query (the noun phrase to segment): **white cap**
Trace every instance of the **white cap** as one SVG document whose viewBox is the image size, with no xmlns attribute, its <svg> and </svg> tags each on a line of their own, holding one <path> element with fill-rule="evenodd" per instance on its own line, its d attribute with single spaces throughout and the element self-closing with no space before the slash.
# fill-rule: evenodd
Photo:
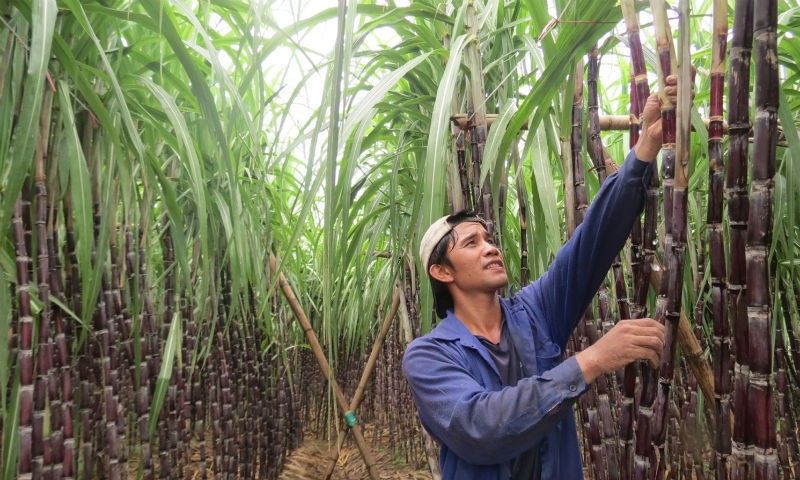
<svg viewBox="0 0 800 480">
<path fill-rule="evenodd" d="M 448 234 L 454 227 L 448 221 L 449 215 L 437 219 L 426 231 L 421 240 L 419 253 L 421 262 L 427 276 L 428 263 L 434 249 L 444 236 Z"/>
</svg>

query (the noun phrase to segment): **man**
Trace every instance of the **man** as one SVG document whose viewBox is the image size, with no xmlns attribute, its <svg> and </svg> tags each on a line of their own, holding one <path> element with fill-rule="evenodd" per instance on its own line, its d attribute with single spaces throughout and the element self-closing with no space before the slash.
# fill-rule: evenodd
<svg viewBox="0 0 800 480">
<path fill-rule="evenodd" d="M 663 348 L 664 326 L 651 319 L 628 320 L 620 322 L 593 345 L 564 361 L 562 356 L 567 341 L 643 209 L 647 182 L 661 145 L 660 100 L 652 94 L 644 108 L 642 136 L 618 172 L 608 177 L 572 238 L 563 247 L 545 274 L 510 298 L 500 298 L 496 292 L 508 284 L 502 256 L 479 217 L 464 212 L 437 220 L 427 231 L 420 242 L 420 257 L 433 287 L 437 316 L 444 318 L 433 331 L 409 344 L 402 365 L 423 425 L 441 445 L 440 465 L 444 479 L 564 480 L 584 478 L 572 406 L 599 375 L 612 372 L 638 359 L 658 366 Z M 677 78 L 669 76 L 665 92 L 674 103 L 677 92 Z"/>
</svg>

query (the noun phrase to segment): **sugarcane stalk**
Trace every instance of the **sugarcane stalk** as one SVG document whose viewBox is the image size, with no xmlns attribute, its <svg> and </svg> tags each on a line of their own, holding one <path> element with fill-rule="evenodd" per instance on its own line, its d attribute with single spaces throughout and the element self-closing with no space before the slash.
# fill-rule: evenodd
<svg viewBox="0 0 800 480">
<path fill-rule="evenodd" d="M 598 90 L 599 60 L 599 51 L 596 43 L 590 50 L 588 55 L 587 74 L 587 106 L 588 120 L 587 143 L 587 152 L 593 163 L 595 171 L 601 184 L 605 181 L 605 175 L 603 145 L 600 135 L 600 124 Z"/>
<path fill-rule="evenodd" d="M 520 192 L 526 192 L 524 177 L 520 172 L 521 164 L 519 150 L 516 142 L 513 141 L 511 154 L 515 172 L 516 185 L 518 194 L 518 199 L 520 234 L 520 285 L 527 285 L 529 276 L 527 236 L 527 195 L 524 195 Z"/>
<path fill-rule="evenodd" d="M 175 369 L 169 381 L 168 394 L 164 401 L 165 405 L 161 408 L 157 428 L 159 440 L 159 471 L 162 475 L 173 476 L 180 476 L 172 469 L 177 467 L 171 446 L 169 435 L 175 429 L 169 425 L 173 409 L 173 387 L 172 383 L 175 376 Z M 170 231 L 167 225 L 169 219 L 163 218 L 162 223 L 164 228 L 162 240 L 162 253 L 163 269 L 165 273 L 164 284 L 164 297 L 163 301 L 164 309 L 164 319 L 173 319 L 175 310 L 175 278 L 174 251 Z M 169 334 L 169 321 L 162 321 L 161 341 L 165 343 Z"/>
<path fill-rule="evenodd" d="M 584 438 L 588 443 L 586 450 L 592 463 L 599 467 L 594 472 L 599 472 L 600 478 L 605 479 L 606 470 L 613 470 L 612 476 L 619 473 L 616 448 L 609 451 L 607 439 L 609 427 L 613 430 L 607 383 L 604 377 L 602 392 L 598 385 L 593 386 L 591 390 L 581 398 L 580 411 L 584 421 Z M 575 202 L 575 229 L 582 222 L 588 203 L 582 158 L 583 130 L 583 60 L 579 59 L 575 64 L 572 117 L 572 128 L 570 140 L 572 180 Z M 596 342 L 601 334 L 595 324 L 591 306 L 584 313 L 583 320 L 576 333 L 581 350 Z M 598 289 L 598 308 L 602 325 L 612 323 L 606 287 L 604 282 Z M 594 130 L 594 142 L 587 140 L 590 151 L 594 147 L 602 153 L 602 143 L 599 138 L 599 131 Z M 589 74 L 594 76 L 594 104 L 596 108 L 596 48 L 595 51 L 595 69 Z M 601 176 L 601 183 L 605 176 L 604 162 L 600 161 L 602 168 L 596 168 Z M 594 112 L 596 121 L 597 111 L 595 107 Z"/>
<path fill-rule="evenodd" d="M 658 175 L 652 175 L 646 194 L 644 228 L 638 221 L 634 224 L 631 235 L 632 243 L 632 265 L 634 285 L 630 308 L 630 318 L 640 318 L 645 316 L 650 266 L 655 254 L 654 248 L 658 209 Z M 631 113 L 638 118 L 643 111 L 646 101 L 650 94 L 642 46 L 640 41 L 638 17 L 632 0 L 622 0 L 621 5 L 626 26 L 631 57 L 632 83 L 631 92 Z M 625 367 L 622 381 L 624 397 L 621 406 L 620 439 L 622 443 L 621 475 L 623 479 L 634 478 L 636 461 L 635 452 L 639 450 L 638 443 L 634 444 L 635 417 L 635 399 L 637 370 L 638 365 L 632 364 Z M 631 127 L 632 136 L 638 137 L 638 127 Z M 642 381 L 646 380 L 643 374 Z"/>
<path fill-rule="evenodd" d="M 646 302 L 651 264 L 655 254 L 656 230 L 658 219 L 658 175 L 651 175 L 646 195 L 645 218 L 643 230 L 636 223 L 632 230 L 632 248 L 633 254 L 632 265 L 634 281 L 634 286 L 631 307 L 631 318 L 643 318 L 646 314 Z M 650 93 L 641 41 L 639 35 L 638 17 L 632 0 L 622 0 L 621 5 L 626 25 L 631 59 L 632 78 L 631 113 L 638 118 L 642 113 Z M 629 365 L 625 372 L 625 378 L 635 374 L 634 367 Z M 635 136 L 638 140 L 638 129 Z M 631 126 L 632 133 L 635 128 Z"/>
<path fill-rule="evenodd" d="M 237 466 L 236 462 L 234 420 L 235 411 L 234 400 L 234 378 L 236 374 L 233 349 L 232 335 L 235 335 L 236 329 L 232 328 L 225 333 L 223 326 L 227 315 L 231 308 L 231 290 L 230 271 L 224 267 L 220 272 L 220 287 L 222 298 L 218 305 L 217 320 L 218 324 L 217 336 L 223 368 L 219 377 L 220 384 L 221 422 L 222 434 L 220 441 L 222 446 L 220 458 L 221 462 L 221 474 L 230 478 L 235 475 Z"/>
<path fill-rule="evenodd" d="M 636 84 L 634 76 L 632 74 L 629 84 L 630 114 L 627 118 L 624 116 L 617 116 L 621 123 L 629 132 L 629 148 L 633 149 L 638 141 L 640 133 L 638 120 L 640 115 L 638 103 L 636 97 Z M 613 118 L 607 116 L 605 119 L 606 121 L 605 130 L 613 129 L 617 125 L 613 122 Z"/>
<path fill-rule="evenodd" d="M 191 462 L 191 455 L 190 446 L 192 438 L 192 432 L 193 418 L 192 413 L 194 380 L 196 376 L 196 370 L 189 359 L 194 358 L 196 345 L 196 326 L 193 314 L 193 307 L 190 292 L 184 290 L 182 306 L 182 332 L 185 332 L 182 352 L 183 366 L 180 381 L 185 382 L 179 386 L 180 429 L 181 452 L 183 463 Z M 254 381 L 253 386 L 257 391 L 261 384 Z M 253 367 L 252 371 L 256 371 Z"/>
<path fill-rule="evenodd" d="M 36 240 L 38 253 L 37 264 L 38 298 L 42 305 L 39 316 L 36 362 L 37 375 L 34 386 L 33 445 L 34 476 L 44 475 L 48 477 L 52 475 L 53 452 L 51 434 L 45 432 L 46 405 L 52 400 L 55 393 L 55 382 L 53 370 L 53 340 L 51 334 L 51 309 L 49 281 L 50 273 L 47 232 L 48 195 L 46 185 L 45 159 L 48 148 L 49 129 L 52 105 L 52 91 L 48 89 L 44 93 L 39 121 L 39 131 L 35 153 L 35 181 L 36 209 L 35 218 Z"/>
<path fill-rule="evenodd" d="M 681 348 L 682 354 L 692 371 L 704 395 L 708 399 L 714 398 L 715 387 L 714 378 L 711 367 L 705 357 L 703 349 L 693 331 L 690 323 L 685 313 L 681 311 L 678 326 L 677 339 Z M 660 291 L 662 287 L 662 273 L 663 269 L 658 261 L 656 261 L 654 270 L 651 276 L 651 287 L 656 291 Z"/>
<path fill-rule="evenodd" d="M 630 314 L 632 318 L 643 318 L 646 314 L 645 307 L 647 296 L 651 264 L 655 254 L 656 230 L 658 219 L 658 175 L 651 175 L 646 194 L 645 215 L 644 228 L 634 225 L 632 232 L 632 251 L 633 255 L 632 264 L 634 283 Z M 631 56 L 631 66 L 634 85 L 632 89 L 635 93 L 631 97 L 631 113 L 638 118 L 642 113 L 647 100 L 650 94 L 643 52 L 639 35 L 638 17 L 632 0 L 622 0 L 621 5 L 626 25 Z M 634 368 L 631 364 L 625 371 L 625 379 L 635 374 Z M 629 384 L 624 390 L 630 391 L 631 387 Z M 627 434 L 622 437 L 628 438 Z"/>
<path fill-rule="evenodd" d="M 650 94 L 642 45 L 639 34 L 639 26 L 638 17 L 633 0 L 622 0 L 620 2 L 626 27 L 631 58 L 634 88 L 635 92 L 635 103 L 632 97 L 632 111 L 634 103 L 637 117 L 643 112 L 646 101 Z"/>
<path fill-rule="evenodd" d="M 707 219 L 711 280 L 711 309 L 713 321 L 712 360 L 714 371 L 716 430 L 714 441 L 715 455 L 715 468 L 718 478 L 725 480 L 729 477 L 728 457 L 731 453 L 731 416 L 730 335 L 730 329 L 726 312 L 726 257 L 722 222 L 723 210 L 724 157 L 723 144 L 723 101 L 727 37 L 728 29 L 728 6 L 726 0 L 715 0 L 713 7 L 712 61 L 710 79 L 709 135 L 708 139 L 709 177 Z"/>
<path fill-rule="evenodd" d="M 125 443 L 124 436 L 120 437 L 118 423 L 124 421 L 119 414 L 119 392 L 118 373 L 116 369 L 116 348 L 112 349 L 116 342 L 115 327 L 113 323 L 112 295 L 105 263 L 105 253 L 97 250 L 100 243 L 102 221 L 100 183 L 96 182 L 92 186 L 93 220 L 94 239 L 92 255 L 92 262 L 95 267 L 102 269 L 101 284 L 102 290 L 99 294 L 93 315 L 92 332 L 96 340 L 90 343 L 92 356 L 100 377 L 94 387 L 100 387 L 102 408 L 95 410 L 97 425 L 102 425 L 103 434 L 97 438 L 96 451 L 102 452 L 102 475 L 113 480 L 122 479 L 125 468 L 122 451 Z M 94 154 L 96 134 L 87 122 L 85 134 L 82 141 L 86 156 L 91 162 L 89 169 L 95 168 L 95 178 L 101 179 L 101 163 Z"/>
<path fill-rule="evenodd" d="M 735 356 L 734 405 L 747 405 L 750 364 L 746 295 L 747 283 L 745 248 L 747 235 L 749 203 L 747 189 L 748 137 L 750 128 L 749 111 L 749 85 L 752 38 L 753 6 L 752 0 L 737 0 L 735 4 L 733 30 L 730 52 L 728 112 L 729 137 L 728 148 L 729 155 L 725 191 L 728 202 L 728 229 L 730 264 L 727 287 L 730 324 L 734 326 Z M 747 428 L 749 412 L 747 408 L 737 408 L 734 417 L 733 432 L 731 476 L 734 480 L 748 478 Z"/>
<path fill-rule="evenodd" d="M 77 244 L 74 229 L 74 222 L 72 212 L 72 204 L 70 195 L 64 195 L 64 215 L 66 233 L 65 272 L 65 297 L 70 301 L 69 305 L 74 313 L 79 317 L 82 315 L 81 308 L 82 304 L 81 283 L 77 257 Z"/>
<path fill-rule="evenodd" d="M 582 161 L 583 98 L 583 77 L 584 63 L 582 57 L 576 61 L 573 78 L 574 82 L 573 89 L 572 124 L 570 143 L 572 175 L 572 187 L 575 193 L 575 226 L 579 225 L 583 220 L 588 205 Z"/>
<path fill-rule="evenodd" d="M 465 147 L 465 133 L 466 125 L 460 125 L 456 122 L 451 122 L 451 132 L 453 139 L 453 143 L 456 154 L 456 171 L 450 172 L 447 184 L 449 194 L 450 211 L 453 213 L 463 210 L 473 210 L 473 204 L 467 170 L 467 163 Z M 454 117 L 456 116 L 459 110 L 459 99 L 457 94 L 454 94 L 451 100 L 451 110 Z M 451 39 L 450 35 L 446 35 L 443 41 L 445 49 L 449 51 Z M 456 192 L 456 185 L 460 186 L 460 192 Z M 468 119 L 465 117 L 465 124 Z"/>
<path fill-rule="evenodd" d="M 602 427 L 602 437 L 604 458 L 607 464 L 608 479 L 615 480 L 621 478 L 625 471 L 620 462 L 623 449 L 617 442 L 616 422 L 613 417 L 611 407 L 611 394 L 615 389 L 608 386 L 613 383 L 613 379 L 603 375 L 596 383 L 597 405 L 598 413 Z M 601 186 L 607 177 L 606 164 L 613 164 L 603 145 L 600 135 L 599 125 L 597 80 L 599 68 L 597 47 L 595 44 L 589 53 L 588 74 L 587 78 L 589 126 L 587 144 L 587 149 Z M 615 282 L 615 293 L 618 301 L 619 319 L 630 318 L 627 291 L 619 253 L 612 264 Z M 598 304 L 601 309 L 602 329 L 603 333 L 612 328 L 614 323 L 610 314 L 602 312 L 607 302 L 606 284 L 602 284 L 598 293 L 598 298 L 602 300 Z"/>
<path fill-rule="evenodd" d="M 31 260 L 27 252 L 24 229 L 22 219 L 22 202 L 18 199 L 15 204 L 15 208 L 12 218 L 12 227 L 15 244 L 17 275 L 17 290 L 19 310 L 18 345 L 18 363 L 20 375 L 20 386 L 18 392 L 18 400 L 20 407 L 18 433 L 19 437 L 18 474 L 20 479 L 32 478 L 33 460 L 32 434 L 33 430 L 34 370 L 33 345 L 33 319 L 31 310 L 29 267 Z"/>
<path fill-rule="evenodd" d="M 561 150 L 560 157 L 563 174 L 564 192 L 564 200 L 566 231 L 567 238 L 571 238 L 577 226 L 575 215 L 577 202 L 575 197 L 574 180 L 574 174 L 572 166 L 571 141 L 566 135 L 561 135 Z"/>
<path fill-rule="evenodd" d="M 74 472 L 74 446 L 72 412 L 72 367 L 70 359 L 70 351 L 68 343 L 68 325 L 65 320 L 64 312 L 57 306 L 52 313 L 52 318 L 55 330 L 54 340 L 55 350 L 53 357 L 53 366 L 55 370 L 56 392 L 51 403 L 53 434 L 52 438 L 54 457 L 54 465 L 53 474 L 54 478 L 64 478 L 71 479 Z M 62 267 L 58 254 L 55 223 L 57 214 L 54 198 L 57 194 L 48 197 L 51 204 L 46 234 L 50 263 L 50 295 L 64 302 L 62 283 Z M 56 162 L 51 165 L 55 166 Z"/>
<path fill-rule="evenodd" d="M 666 8 L 662 0 L 651 0 L 651 7 L 653 11 L 658 57 L 657 67 L 659 86 L 662 97 L 661 113 L 662 123 L 662 162 L 664 169 L 663 191 L 664 233 L 663 250 L 666 270 L 656 302 L 656 310 L 652 318 L 667 325 L 665 336 L 665 351 L 673 348 L 676 330 L 669 326 L 674 323 L 666 320 L 668 310 L 670 278 L 677 273 L 669 267 L 673 265 L 672 254 L 672 196 L 674 180 L 675 145 L 675 107 L 663 93 L 666 78 L 671 72 L 673 62 L 672 43 L 666 16 Z M 666 417 L 665 410 L 668 396 L 663 385 L 669 388 L 669 384 L 660 383 L 658 371 L 645 365 L 642 368 L 642 390 L 636 429 L 636 450 L 634 464 L 635 479 L 644 479 L 650 477 L 652 464 L 656 458 L 652 443 L 653 439 L 661 438 L 666 427 Z M 649 235 L 654 232 L 654 226 L 646 224 L 644 243 L 646 250 L 655 246 L 655 238 Z"/>
<path fill-rule="evenodd" d="M 481 214 L 486 221 L 487 231 L 492 235 L 496 235 L 497 221 L 493 207 L 493 200 L 491 190 L 491 176 L 487 175 L 481 184 L 481 169 L 487 133 L 484 81 L 479 38 L 480 31 L 474 3 L 469 3 L 466 10 L 465 25 L 469 33 L 473 36 L 473 40 L 465 47 L 464 56 L 465 65 L 469 71 L 469 92 L 468 103 L 470 111 L 471 126 L 469 138 L 472 170 L 472 190 L 477 212 Z"/>
<path fill-rule="evenodd" d="M 337 381 L 331 374 L 331 369 L 312 327 L 292 289 L 282 272 L 278 270 L 277 260 L 270 251 L 270 269 L 274 275 L 278 275 L 278 282 L 297 319 L 300 323 L 308 339 L 321 370 L 326 379 L 332 386 L 336 400 L 346 420 L 350 419 L 353 414 L 347 409 L 349 405 Z M 373 457 L 365 441 L 359 423 L 350 421 L 348 424 L 354 423 L 351 427 L 355 441 L 364 461 L 371 479 L 375 480 L 379 479 L 377 467 L 374 462 Z"/>
<path fill-rule="evenodd" d="M 676 340 L 682 300 L 684 260 L 687 238 L 688 183 L 690 168 L 690 124 L 692 96 L 691 91 L 691 70 L 689 46 L 689 6 L 687 0 L 680 0 L 679 32 L 679 47 L 680 55 L 678 91 L 678 101 L 675 126 L 675 149 L 674 182 L 672 196 L 671 232 L 672 238 L 670 255 L 666 255 L 669 284 L 667 288 L 666 325 L 665 344 L 661 360 L 658 396 L 663 397 L 657 403 L 663 409 L 656 412 L 656 424 L 662 427 L 653 431 L 653 444 L 660 454 L 656 471 L 659 476 L 666 468 L 666 460 L 664 456 L 664 444 L 666 440 L 666 432 L 664 426 L 669 423 L 669 411 L 670 393 L 675 372 L 674 361 L 677 344 Z M 672 42 L 667 35 L 662 36 L 657 33 L 663 74 L 667 73 L 664 49 L 670 57 L 668 66 L 673 64 L 671 50 Z M 669 32 L 664 9 L 662 20 L 665 32 Z M 667 176 L 665 172 L 664 190 L 666 210 Z M 664 39 L 669 42 L 666 48 L 662 47 Z M 655 14 L 657 23 L 661 14 Z M 664 153 L 665 165 L 668 158 Z"/>
<path fill-rule="evenodd" d="M 150 386 L 149 358 L 150 354 L 146 327 L 149 322 L 145 318 L 151 314 L 150 306 L 148 301 L 149 293 L 146 277 L 146 266 L 142 248 L 137 248 L 137 243 L 144 244 L 144 230 L 140 227 L 138 233 L 140 240 L 136 242 L 130 228 L 126 228 L 125 236 L 126 264 L 129 277 L 129 283 L 134 289 L 134 293 L 139 293 L 143 299 L 140 312 L 133 327 L 133 332 L 139 335 L 135 340 L 138 345 L 139 353 L 138 376 L 135 386 L 135 409 L 137 416 L 139 460 L 141 464 L 142 477 L 147 480 L 151 480 L 154 476 L 149 430 Z M 146 193 L 145 198 L 150 198 Z"/>
<path fill-rule="evenodd" d="M 655 244 L 658 209 L 658 175 L 651 175 L 646 194 L 644 227 L 639 221 L 635 222 L 631 233 L 632 253 L 633 293 L 630 306 L 630 318 L 643 318 L 646 314 L 646 303 L 652 262 L 655 257 Z M 638 16 L 631 0 L 622 0 L 621 5 L 626 25 L 631 56 L 632 83 L 631 92 L 631 114 L 635 115 L 641 126 L 641 117 L 646 101 L 650 94 L 643 52 L 639 34 Z M 622 403 L 620 436 L 624 446 L 622 462 L 622 479 L 634 478 L 635 470 L 635 458 L 634 451 L 639 451 L 638 442 L 634 446 L 635 412 L 635 401 L 636 381 L 638 365 L 633 363 L 624 368 L 623 380 L 623 390 L 624 398 Z M 632 137 L 638 138 L 639 129 L 631 126 Z M 648 386 L 645 376 L 646 368 L 642 376 L 644 386 Z"/>
<path fill-rule="evenodd" d="M 778 474 L 773 394 L 771 337 L 772 329 L 772 307 L 770 287 L 771 278 L 769 260 L 769 252 L 772 241 L 772 202 L 776 161 L 777 115 L 779 96 L 777 37 L 777 0 L 755 0 L 753 12 L 753 37 L 755 53 L 755 97 L 756 113 L 753 131 L 753 155 L 746 257 L 747 307 L 750 369 L 750 386 L 748 390 L 748 407 L 753 419 L 749 424 L 747 445 L 754 447 L 754 464 L 756 480 L 776 479 Z"/>
</svg>

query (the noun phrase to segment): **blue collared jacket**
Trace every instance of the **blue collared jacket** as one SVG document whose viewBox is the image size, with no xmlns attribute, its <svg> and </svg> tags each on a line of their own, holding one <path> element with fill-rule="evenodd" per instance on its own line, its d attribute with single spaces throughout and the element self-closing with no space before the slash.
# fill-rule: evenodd
<svg viewBox="0 0 800 480">
<path fill-rule="evenodd" d="M 444 480 L 504 480 L 509 478 L 511 461 L 527 450 L 537 446 L 541 462 L 542 480 L 583 479 L 581 459 L 572 406 L 588 386 L 574 356 L 563 361 L 563 352 L 567 341 L 627 237 L 634 221 L 642 211 L 648 178 L 651 170 L 650 164 L 637 160 L 632 150 L 619 172 L 609 176 L 573 236 L 562 248 L 546 273 L 511 297 L 501 299 L 502 312 L 522 364 L 524 376 L 515 387 L 503 386 L 497 369 L 487 350 L 451 311 L 430 333 L 411 342 L 404 356 L 402 369 L 410 385 L 422 424 L 440 445 L 440 466 Z"/>
</svg>

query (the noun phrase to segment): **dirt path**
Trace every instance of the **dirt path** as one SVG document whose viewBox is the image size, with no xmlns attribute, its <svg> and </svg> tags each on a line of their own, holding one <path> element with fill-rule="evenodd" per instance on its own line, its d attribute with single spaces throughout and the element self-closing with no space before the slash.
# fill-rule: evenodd
<svg viewBox="0 0 800 480">
<path fill-rule="evenodd" d="M 301 446 L 290 455 L 278 480 L 323 480 L 326 469 L 332 459 L 331 448 L 335 448 L 335 444 L 330 445 L 326 442 L 308 436 Z M 418 470 L 392 458 L 391 453 L 376 446 L 373 450 L 380 479 L 391 480 L 430 480 L 432 475 L 426 470 Z M 366 467 L 361 456 L 355 446 L 345 446 L 332 476 L 332 480 L 354 480 L 369 479 Z"/>
</svg>

